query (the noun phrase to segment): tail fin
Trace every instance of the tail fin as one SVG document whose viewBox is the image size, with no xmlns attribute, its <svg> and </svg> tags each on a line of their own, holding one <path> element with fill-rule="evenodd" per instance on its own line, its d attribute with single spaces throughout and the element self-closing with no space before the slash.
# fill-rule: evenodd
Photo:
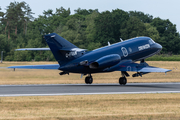
<svg viewBox="0 0 180 120">
<path fill-rule="evenodd" d="M 83 50 L 85 49 L 80 49 L 76 46 L 63 38 L 57 34 L 55 33 L 51 33 L 53 34 L 49 34 L 44 36 L 48 45 L 50 48 L 55 58 L 58 62 L 61 65 L 65 64 L 73 59 L 77 57 L 77 50 L 80 51 L 78 50 Z"/>
</svg>

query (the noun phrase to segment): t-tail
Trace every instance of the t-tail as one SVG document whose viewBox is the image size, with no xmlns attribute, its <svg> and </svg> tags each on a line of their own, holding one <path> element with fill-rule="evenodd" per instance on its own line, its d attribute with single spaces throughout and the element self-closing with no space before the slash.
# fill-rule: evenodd
<svg viewBox="0 0 180 120">
<path fill-rule="evenodd" d="M 63 65 L 76 58 L 80 56 L 86 51 L 85 49 L 81 49 L 76 46 L 68 41 L 62 37 L 55 33 L 52 33 L 44 36 L 47 43 L 53 54 L 55 58 L 61 66 L 62 65 Z"/>
</svg>

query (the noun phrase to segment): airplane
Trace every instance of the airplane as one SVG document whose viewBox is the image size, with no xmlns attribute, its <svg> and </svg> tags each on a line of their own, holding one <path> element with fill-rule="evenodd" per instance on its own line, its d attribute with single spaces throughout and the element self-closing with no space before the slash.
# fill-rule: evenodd
<svg viewBox="0 0 180 120">
<path fill-rule="evenodd" d="M 99 73 L 104 73 L 116 71 L 120 71 L 122 76 L 119 79 L 119 84 L 122 85 L 126 85 L 127 81 L 126 77 L 127 77 L 131 76 L 127 73 L 130 72 L 135 72 L 132 76 L 132 77 L 136 77 L 153 72 L 163 72 L 165 73 L 171 71 L 171 70 L 149 66 L 145 61 L 145 59 L 154 55 L 160 52 L 162 48 L 163 47 L 159 44 L 155 42 L 149 37 L 138 37 L 126 40 L 121 40 L 120 42 L 113 44 L 108 43 L 108 45 L 91 51 L 86 51 L 88 50 L 79 48 L 62 37 L 55 33 L 51 33 L 51 34 L 44 35 L 44 37 L 49 47 L 50 48 L 26 48 L 16 49 L 16 51 L 25 50 L 51 50 L 54 56 L 58 63 L 59 64 L 41 65 L 16 66 L 11 66 L 7 68 L 12 68 L 15 70 L 16 68 L 25 69 L 50 69 L 61 70 L 60 75 L 63 75 L 71 73 L 80 73 L 82 79 L 82 76 L 87 75 L 85 78 L 85 83 L 88 84 L 92 84 L 93 80 L 92 74 Z M 138 64 L 137 61 L 141 61 Z"/>
</svg>

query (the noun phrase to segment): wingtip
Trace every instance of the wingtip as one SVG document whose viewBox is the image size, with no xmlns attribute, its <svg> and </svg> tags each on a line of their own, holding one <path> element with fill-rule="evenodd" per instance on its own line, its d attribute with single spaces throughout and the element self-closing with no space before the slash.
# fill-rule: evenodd
<svg viewBox="0 0 180 120">
<path fill-rule="evenodd" d="M 166 72 L 165 70 L 165 74 L 168 72 L 173 71 L 168 69 L 167 70 Z"/>
</svg>

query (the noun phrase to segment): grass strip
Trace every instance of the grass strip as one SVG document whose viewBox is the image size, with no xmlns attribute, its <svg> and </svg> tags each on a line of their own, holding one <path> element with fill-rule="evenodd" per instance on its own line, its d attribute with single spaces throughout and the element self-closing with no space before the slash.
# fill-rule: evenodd
<svg viewBox="0 0 180 120">
<path fill-rule="evenodd" d="M 0 119 L 34 119 L 38 120 L 45 119 L 54 119 L 52 120 L 61 119 L 73 119 L 77 120 L 92 119 L 98 120 L 103 119 L 114 119 L 112 120 L 121 119 L 176 119 L 180 119 L 180 93 L 171 93 L 169 94 L 138 94 L 104 95 L 91 95 L 69 96 L 60 96 L 28 97 L 0 97 L 0 104 L 1 107 L 0 112 Z"/>
</svg>

